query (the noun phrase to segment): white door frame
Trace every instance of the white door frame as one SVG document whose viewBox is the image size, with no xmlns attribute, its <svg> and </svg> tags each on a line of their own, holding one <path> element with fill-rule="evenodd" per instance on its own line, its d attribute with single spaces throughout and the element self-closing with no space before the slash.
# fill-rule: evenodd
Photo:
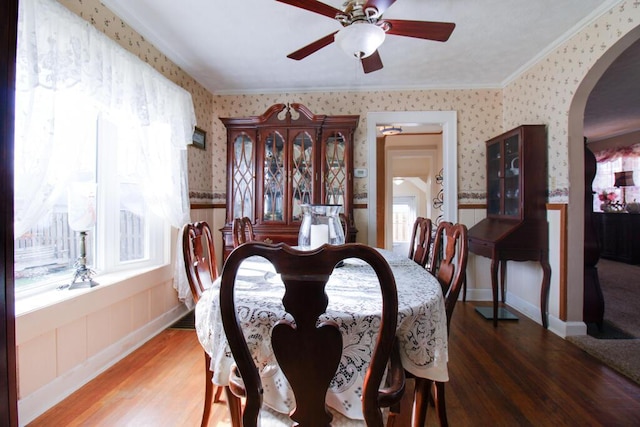
<svg viewBox="0 0 640 427">
<path fill-rule="evenodd" d="M 376 178 L 377 174 L 376 165 L 376 145 L 377 127 L 383 124 L 394 123 L 406 123 L 437 124 L 442 127 L 444 188 L 443 220 L 457 223 L 457 198 L 458 194 L 457 187 L 457 111 L 390 111 L 388 112 L 367 112 L 368 172 L 368 241 L 369 245 L 375 246 L 377 225 L 376 214 Z"/>
</svg>

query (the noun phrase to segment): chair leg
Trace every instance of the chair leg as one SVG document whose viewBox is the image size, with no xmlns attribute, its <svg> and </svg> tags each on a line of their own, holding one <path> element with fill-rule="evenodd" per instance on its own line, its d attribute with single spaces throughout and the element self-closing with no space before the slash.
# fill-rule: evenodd
<svg viewBox="0 0 640 427">
<path fill-rule="evenodd" d="M 436 411 L 441 427 L 447 427 L 448 423 L 446 411 L 445 396 L 445 383 L 436 381 L 434 382 L 435 396 L 435 403 Z"/>
<path fill-rule="evenodd" d="M 213 373 L 210 369 L 210 362 L 211 360 L 209 355 L 205 350 L 204 354 L 205 364 L 205 392 L 203 413 L 201 423 L 201 427 L 207 427 L 211 410 L 213 387 L 212 379 Z"/>
<path fill-rule="evenodd" d="M 233 394 L 228 386 L 224 388 L 231 420 L 231 427 L 242 427 L 242 414 L 241 399 L 237 396 Z"/>
<path fill-rule="evenodd" d="M 220 398 L 224 387 L 218 386 L 216 387 L 216 391 L 213 402 L 215 403 L 219 403 L 221 400 Z"/>
<path fill-rule="evenodd" d="M 415 378 L 414 404 L 413 409 L 412 423 L 413 427 L 424 427 L 426 421 L 427 411 L 429 403 L 430 391 L 432 381 L 422 378 Z"/>
</svg>

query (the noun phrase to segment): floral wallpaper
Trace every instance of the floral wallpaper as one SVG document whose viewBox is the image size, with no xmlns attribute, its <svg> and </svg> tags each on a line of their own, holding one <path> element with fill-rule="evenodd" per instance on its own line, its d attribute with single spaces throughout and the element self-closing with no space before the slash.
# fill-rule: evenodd
<svg viewBox="0 0 640 427">
<path fill-rule="evenodd" d="M 640 24 L 640 0 L 622 1 L 560 46 L 504 88 L 504 128 L 509 129 L 523 123 L 542 123 L 548 126 L 549 189 L 551 202 L 568 202 L 569 177 L 568 126 L 568 114 L 573 97 L 585 76 L 596 61 L 616 42 L 625 34 Z"/>
<path fill-rule="evenodd" d="M 287 93 L 283 94 L 222 96 L 215 96 L 214 109 L 216 117 L 238 117 L 260 115 L 275 103 L 301 103 L 316 114 L 339 115 L 360 115 L 360 122 L 354 136 L 354 167 L 359 168 L 367 168 L 368 147 L 366 140 L 366 116 L 368 111 L 457 111 L 458 121 L 458 176 L 459 198 L 463 202 L 477 203 L 478 198 L 484 199 L 485 187 L 484 171 L 485 167 L 485 141 L 501 133 L 502 113 L 502 91 L 498 89 L 484 89 L 482 90 L 435 90 L 413 91 L 346 92 Z M 224 125 L 214 125 L 215 140 L 211 142 L 216 146 L 213 163 L 225 166 L 226 140 Z M 224 193 L 226 178 L 226 169 L 214 167 L 213 180 L 214 193 Z M 359 203 L 366 203 L 368 178 L 355 178 L 354 183 L 354 191 Z"/>
<path fill-rule="evenodd" d="M 484 141 L 520 124 L 542 123 L 548 125 L 549 186 L 550 202 L 568 203 L 569 174 L 568 135 L 568 112 L 576 90 L 591 67 L 611 46 L 640 22 L 640 0 L 621 1 L 508 84 L 504 89 L 349 92 L 329 92 L 240 95 L 212 95 L 97 0 L 58 0 L 173 81 L 192 93 L 199 127 L 207 132 L 206 151 L 189 146 L 189 183 L 192 201 L 225 203 L 226 179 L 226 132 L 218 117 L 258 116 L 274 103 L 300 102 L 317 114 L 360 114 L 360 123 L 355 135 L 355 167 L 366 167 L 367 152 L 366 135 L 366 112 L 371 111 L 403 111 L 456 110 L 458 115 L 458 198 L 460 203 L 476 203 L 485 199 L 485 176 Z M 356 179 L 354 192 L 366 202 L 367 179 Z"/>
</svg>

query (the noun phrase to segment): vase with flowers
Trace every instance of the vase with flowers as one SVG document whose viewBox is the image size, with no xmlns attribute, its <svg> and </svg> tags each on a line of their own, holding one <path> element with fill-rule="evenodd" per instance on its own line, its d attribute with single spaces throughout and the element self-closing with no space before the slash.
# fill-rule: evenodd
<svg viewBox="0 0 640 427">
<path fill-rule="evenodd" d="M 601 202 L 600 209 L 604 212 L 611 212 L 616 210 L 616 194 L 613 192 L 608 192 L 604 190 L 597 196 Z"/>
</svg>

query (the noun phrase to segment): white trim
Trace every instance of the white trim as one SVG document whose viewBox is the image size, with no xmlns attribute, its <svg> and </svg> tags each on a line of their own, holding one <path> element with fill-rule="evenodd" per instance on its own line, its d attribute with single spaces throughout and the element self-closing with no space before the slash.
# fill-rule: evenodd
<svg viewBox="0 0 640 427">
<path fill-rule="evenodd" d="M 391 112 L 367 112 L 367 121 L 368 165 L 368 242 L 371 246 L 376 246 L 376 174 L 376 127 L 385 123 L 400 123 L 407 122 L 425 124 L 437 124 L 442 126 L 442 130 L 444 181 L 444 219 L 448 221 L 457 222 L 457 111 L 401 111 Z"/>
<path fill-rule="evenodd" d="M 584 28 L 589 25 L 605 13 L 609 11 L 615 4 L 620 2 L 623 0 L 608 0 L 604 2 L 583 19 L 570 28 L 563 34 L 547 46 L 536 55 L 517 69 L 501 83 L 500 87 L 504 88 L 517 79 L 523 74 L 528 71 L 537 63 L 551 53 L 557 51 L 560 45 L 564 43 L 580 32 Z"/>
<path fill-rule="evenodd" d="M 23 427 L 60 402 L 87 383 L 134 351 L 163 330 L 185 315 L 188 311 L 186 307 L 181 304 L 148 323 L 141 328 L 108 347 L 82 364 L 52 381 L 26 397 L 18 401 L 19 425 Z"/>
</svg>

